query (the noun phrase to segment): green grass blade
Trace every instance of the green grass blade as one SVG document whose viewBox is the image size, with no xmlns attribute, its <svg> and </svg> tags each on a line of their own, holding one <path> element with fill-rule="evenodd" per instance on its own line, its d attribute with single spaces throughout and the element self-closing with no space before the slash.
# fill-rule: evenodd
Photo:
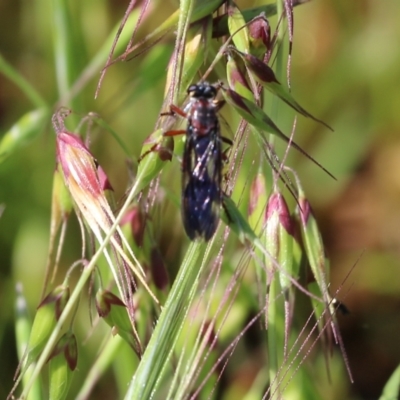
<svg viewBox="0 0 400 400">
<path fill-rule="evenodd" d="M 199 276 L 205 264 L 201 264 L 200 269 L 198 260 L 204 251 L 204 244 L 193 242 L 188 249 L 170 293 L 142 359 L 130 385 L 125 399 L 139 400 L 152 398 L 161 380 L 166 369 L 189 308 L 197 287 Z"/>
<path fill-rule="evenodd" d="M 0 53 L 0 72 L 3 74 L 21 89 L 21 90 L 30 100 L 37 108 L 47 107 L 47 103 L 44 99 L 28 81 L 12 66 L 6 61 Z"/>
<path fill-rule="evenodd" d="M 22 147 L 28 142 L 38 135 L 43 129 L 50 116 L 49 108 L 41 108 L 29 112 L 22 116 L 3 136 L 0 141 L 0 163 L 1 163 L 16 151 Z"/>
<path fill-rule="evenodd" d="M 25 297 L 24 297 L 21 284 L 17 284 L 16 291 L 17 293 L 15 307 L 15 332 L 17 348 L 20 362 L 23 358 L 27 347 L 32 326 L 28 313 L 26 301 Z M 41 391 L 41 386 L 39 381 L 36 381 L 33 386 L 30 393 L 29 392 L 28 400 L 42 400 Z M 26 385 L 30 378 L 34 365 L 31 365 L 26 371 L 22 378 L 23 387 Z"/>
<path fill-rule="evenodd" d="M 92 390 L 98 380 L 103 376 L 106 371 L 115 360 L 115 356 L 123 344 L 123 339 L 117 335 L 110 338 L 98 357 L 92 365 L 90 370 L 80 388 L 80 390 L 76 397 L 76 400 L 83 400 L 89 398 Z"/>
<path fill-rule="evenodd" d="M 380 396 L 379 400 L 397 400 L 400 392 L 400 364 L 395 370 L 387 382 L 385 386 L 381 396 Z"/>
<path fill-rule="evenodd" d="M 77 77 L 80 69 L 80 60 L 85 53 L 83 45 L 83 38 L 79 36 L 77 26 L 79 26 L 73 18 L 71 14 L 70 5 L 66 0 L 53 0 L 53 21 L 52 32 L 55 63 L 56 74 L 59 97 L 62 98 L 67 94 Z M 76 110 L 80 109 L 78 100 L 76 98 L 71 100 L 67 105 Z M 80 16 L 74 15 L 74 19 Z"/>
</svg>

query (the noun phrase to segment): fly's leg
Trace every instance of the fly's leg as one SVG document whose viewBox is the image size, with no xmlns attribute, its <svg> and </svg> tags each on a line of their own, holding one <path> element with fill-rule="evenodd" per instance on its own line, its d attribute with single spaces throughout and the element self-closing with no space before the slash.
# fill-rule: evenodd
<svg viewBox="0 0 400 400">
<path fill-rule="evenodd" d="M 177 106 L 173 104 L 170 105 L 170 110 L 166 112 L 161 113 L 160 116 L 173 116 L 178 115 L 184 118 L 187 118 L 187 113 Z"/>
<path fill-rule="evenodd" d="M 178 107 L 174 105 L 170 105 L 170 109 L 168 112 L 164 112 L 159 115 L 162 116 L 172 116 L 179 115 L 185 118 L 187 117 L 187 115 L 183 110 Z M 161 145 L 161 139 L 160 142 L 154 144 L 151 148 L 141 155 L 138 159 L 138 163 L 139 163 L 149 154 L 153 152 L 159 152 L 165 147 Z M 162 134 L 162 137 L 171 137 L 181 135 L 186 133 L 186 131 L 184 130 L 171 130 Z M 172 159 L 167 157 L 166 157 L 166 159 Z"/>
<path fill-rule="evenodd" d="M 227 154 L 233 144 L 233 142 L 231 139 L 221 136 L 220 140 L 229 146 L 221 153 L 221 157 L 224 167 L 223 169 L 226 170 L 226 167 L 229 161 L 229 158 Z M 223 175 L 224 180 L 227 181 L 229 180 L 229 173 L 227 170 Z"/>
<path fill-rule="evenodd" d="M 174 152 L 173 151 L 173 141 L 170 146 L 163 146 L 162 144 L 162 140 L 165 139 L 175 136 L 184 134 L 187 132 L 184 130 L 173 130 L 163 133 L 160 142 L 156 143 L 148 150 L 141 155 L 138 159 L 138 163 L 139 163 L 149 154 L 153 152 L 157 152 L 161 153 L 164 149 L 170 153 Z M 160 158 L 167 160 L 171 160 L 172 157 L 169 157 L 165 156 Z"/>
</svg>

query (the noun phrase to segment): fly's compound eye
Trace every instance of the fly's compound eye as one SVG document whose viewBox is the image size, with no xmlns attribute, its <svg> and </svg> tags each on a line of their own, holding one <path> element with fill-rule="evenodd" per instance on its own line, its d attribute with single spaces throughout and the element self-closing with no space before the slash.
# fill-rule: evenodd
<svg viewBox="0 0 400 400">
<path fill-rule="evenodd" d="M 213 86 L 206 82 L 205 82 L 193 85 L 189 87 L 187 91 L 189 95 L 193 98 L 200 98 L 211 99 L 215 97 L 217 92 L 217 89 Z"/>
<path fill-rule="evenodd" d="M 203 93 L 204 97 L 209 98 L 213 98 L 215 97 L 217 92 L 215 87 L 210 85 L 208 85 L 204 87 L 204 89 Z"/>
<path fill-rule="evenodd" d="M 187 89 L 187 93 L 192 97 L 197 97 L 196 93 L 198 92 L 198 85 L 192 85 Z"/>
</svg>

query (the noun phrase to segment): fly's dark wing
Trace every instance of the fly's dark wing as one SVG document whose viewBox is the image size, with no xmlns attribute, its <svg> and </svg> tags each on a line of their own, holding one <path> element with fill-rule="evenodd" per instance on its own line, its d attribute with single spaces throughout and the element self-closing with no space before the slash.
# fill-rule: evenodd
<svg viewBox="0 0 400 400">
<path fill-rule="evenodd" d="M 212 132 L 208 135 L 200 136 L 193 136 L 188 132 L 186 139 L 182 168 L 183 169 L 182 194 L 182 217 L 185 230 L 190 239 L 201 237 L 207 241 L 211 238 L 217 227 L 219 220 L 220 207 L 222 199 L 221 182 L 221 140 L 219 136 L 219 132 Z"/>
<path fill-rule="evenodd" d="M 219 219 L 216 204 L 219 208 L 219 189 L 212 180 L 198 181 L 191 180 L 184 189 L 183 194 L 183 207 L 182 212 L 183 218 L 183 222 L 187 235 L 193 240 L 199 237 L 203 237 L 207 241 L 212 237 L 217 227 Z"/>
</svg>

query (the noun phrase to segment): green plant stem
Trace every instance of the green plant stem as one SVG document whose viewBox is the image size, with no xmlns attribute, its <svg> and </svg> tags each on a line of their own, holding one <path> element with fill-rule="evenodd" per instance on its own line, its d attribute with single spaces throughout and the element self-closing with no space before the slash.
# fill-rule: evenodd
<svg viewBox="0 0 400 400">
<path fill-rule="evenodd" d="M 83 383 L 79 392 L 76 397 L 76 400 L 84 400 L 89 398 L 91 391 L 101 375 L 105 372 L 110 365 L 115 359 L 115 355 L 123 344 L 123 340 L 120 336 L 116 335 L 115 337 L 110 337 L 106 345 L 102 350 L 99 356 L 93 364 Z"/>
</svg>

